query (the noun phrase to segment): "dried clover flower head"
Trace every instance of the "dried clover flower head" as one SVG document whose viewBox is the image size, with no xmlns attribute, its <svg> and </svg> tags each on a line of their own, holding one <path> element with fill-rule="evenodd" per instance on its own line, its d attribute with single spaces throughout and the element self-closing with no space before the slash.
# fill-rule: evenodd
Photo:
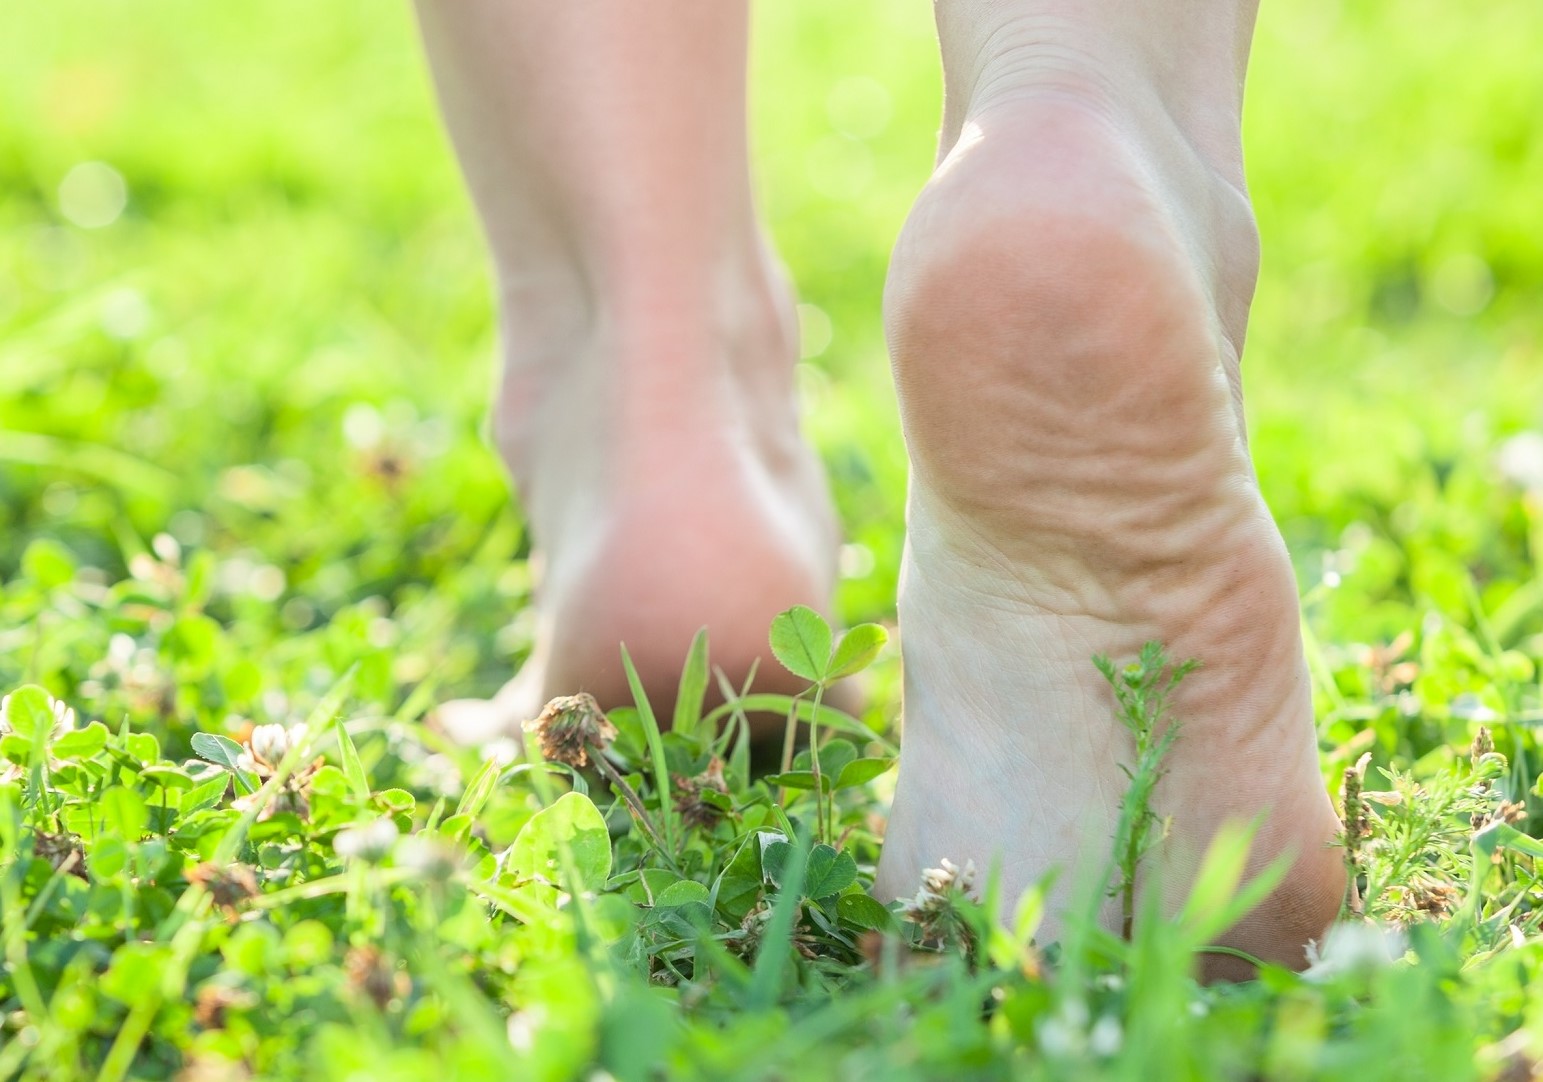
<svg viewBox="0 0 1543 1082">
<path fill-rule="evenodd" d="M 576 767 L 588 766 L 590 751 L 603 752 L 616 738 L 618 732 L 608 720 L 595 699 L 586 692 L 574 695 L 557 697 L 551 700 L 536 719 L 526 722 L 524 728 L 538 738 L 543 759 Z"/>
<path fill-rule="evenodd" d="M 1471 746 L 1471 759 L 1476 764 L 1486 755 L 1494 752 L 1494 744 L 1492 735 L 1488 727 L 1480 725 Z"/>
<path fill-rule="evenodd" d="M 231 1008 L 248 1009 L 257 1001 L 252 994 L 237 987 L 210 981 L 200 987 L 194 1002 L 194 1021 L 204 1029 L 224 1029 L 228 1012 Z M 223 1060 L 216 1061 L 226 1066 L 214 1068 L 213 1072 L 200 1072 L 195 1061 L 177 1077 L 186 1082 L 226 1082 L 231 1079 L 246 1079 L 251 1077 L 235 1065 Z"/>
<path fill-rule="evenodd" d="M 214 904 L 224 911 L 228 919 L 234 920 L 241 905 L 259 894 L 259 887 L 254 872 L 249 866 L 239 863 L 220 865 L 210 862 L 203 862 L 188 870 L 186 876 L 189 881 L 202 887 L 208 892 Z"/>
<path fill-rule="evenodd" d="M 53 834 L 42 830 L 34 830 L 34 854 L 47 861 L 53 868 L 64 871 L 86 881 L 90 881 L 85 865 L 85 855 L 80 839 L 74 835 L 66 833 Z"/>
<path fill-rule="evenodd" d="M 1442 917 L 1455 910 L 1461 899 L 1461 892 L 1453 885 L 1424 874 L 1420 874 L 1413 877 L 1407 885 L 1406 890 L 1407 901 L 1416 909 L 1435 917 Z"/>
<path fill-rule="evenodd" d="M 1473 816 L 1472 825 L 1476 831 L 1497 823 L 1513 825 L 1524 823 L 1528 819 L 1525 803 L 1502 800 L 1498 805 L 1486 812 L 1477 813 Z"/>
<path fill-rule="evenodd" d="M 702 773 L 690 778 L 677 775 L 674 780 L 678 790 L 675 800 L 675 805 L 683 823 L 690 827 L 712 828 L 722 817 L 723 811 L 718 806 L 702 799 L 702 792 L 707 791 L 728 794 L 728 787 L 724 774 L 722 761 L 714 756 Z"/>
<path fill-rule="evenodd" d="M 345 970 L 349 986 L 371 999 L 382 1010 L 395 998 L 406 996 L 411 990 L 411 979 L 400 967 L 400 963 L 372 944 L 351 948 L 345 958 Z"/>
</svg>

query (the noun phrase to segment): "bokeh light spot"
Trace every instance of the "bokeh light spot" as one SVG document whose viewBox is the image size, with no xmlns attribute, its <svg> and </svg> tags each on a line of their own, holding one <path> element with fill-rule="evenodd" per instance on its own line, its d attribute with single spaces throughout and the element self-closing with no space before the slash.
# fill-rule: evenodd
<svg viewBox="0 0 1543 1082">
<path fill-rule="evenodd" d="M 57 194 L 60 211 L 67 220 L 82 228 L 101 228 L 114 224 L 127 206 L 128 194 L 127 184 L 119 172 L 106 163 L 98 161 L 85 161 L 73 166 L 60 183 Z"/>
</svg>

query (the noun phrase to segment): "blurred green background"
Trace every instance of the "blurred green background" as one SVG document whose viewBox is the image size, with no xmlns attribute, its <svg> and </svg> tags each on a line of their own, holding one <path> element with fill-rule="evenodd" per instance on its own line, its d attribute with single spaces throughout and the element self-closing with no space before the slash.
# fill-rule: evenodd
<svg viewBox="0 0 1543 1082">
<path fill-rule="evenodd" d="M 339 627 L 370 645 L 381 691 L 432 677 L 442 693 L 491 692 L 529 649 L 523 530 L 482 432 L 495 337 L 481 242 L 433 107 L 407 6 L 375 0 L 218 5 L 188 0 L 56 0 L 9 11 L 0 56 L 0 579 L 76 564 L 106 593 L 163 530 L 207 580 L 208 614 L 223 630 L 202 693 L 183 704 L 196 715 L 258 711 L 263 687 L 326 683 L 314 670 Z M 1487 612 L 1507 642 L 1536 652 L 1542 625 L 1533 577 L 1543 485 L 1543 443 L 1523 435 L 1543 423 L 1543 142 L 1534 135 L 1543 107 L 1543 4 L 1517 0 L 1465 8 L 1423 0 L 1266 4 L 1251 72 L 1246 144 L 1266 257 L 1245 364 L 1256 462 L 1291 546 L 1319 640 L 1372 643 L 1417 626 L 1427 609 Z M 848 621 L 889 616 L 901 537 L 905 470 L 880 332 L 879 299 L 889 245 L 931 164 L 940 92 L 929 5 L 919 0 L 767 0 L 757 8 L 753 105 L 762 202 L 804 301 L 806 419 L 832 471 L 849 536 L 840 612 Z M 113 626 L 0 626 L 0 685 L 104 651 Z"/>
</svg>

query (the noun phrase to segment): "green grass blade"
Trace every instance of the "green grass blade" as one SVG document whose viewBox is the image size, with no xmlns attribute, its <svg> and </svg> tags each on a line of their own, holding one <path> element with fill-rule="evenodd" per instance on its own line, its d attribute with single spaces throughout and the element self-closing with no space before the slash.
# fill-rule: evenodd
<svg viewBox="0 0 1543 1082">
<path fill-rule="evenodd" d="M 653 769 L 659 808 L 659 822 L 667 857 L 672 860 L 676 851 L 676 834 L 675 811 L 671 797 L 671 782 L 660 729 L 629 652 L 623 644 L 620 648 L 623 664 L 645 734 Z"/>
<path fill-rule="evenodd" d="M 800 841 L 790 836 L 791 850 L 783 869 L 783 885 L 773 906 L 772 915 L 764 932 L 753 968 L 747 1006 L 752 1010 L 769 1010 L 777 1002 L 791 944 L 792 927 L 800 905 L 810 847 L 807 841 Z"/>
<path fill-rule="evenodd" d="M 687 739 L 697 739 L 709 676 L 707 628 L 698 631 L 693 639 L 684 664 L 674 709 L 672 731 Z"/>
<path fill-rule="evenodd" d="M 455 815 L 477 816 L 490 798 L 497 784 L 501 771 L 501 764 L 491 758 L 482 767 L 467 786 L 456 808 Z"/>
<path fill-rule="evenodd" d="M 368 802 L 372 793 L 368 778 L 362 764 L 355 745 L 345 725 L 341 713 L 334 719 L 334 730 L 337 738 L 340 763 L 344 774 L 356 798 L 363 802 Z"/>
</svg>

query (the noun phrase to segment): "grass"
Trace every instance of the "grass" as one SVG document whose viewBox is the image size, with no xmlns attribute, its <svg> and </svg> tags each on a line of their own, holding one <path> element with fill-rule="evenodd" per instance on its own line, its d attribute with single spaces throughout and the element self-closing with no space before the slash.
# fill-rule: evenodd
<svg viewBox="0 0 1543 1082">
<path fill-rule="evenodd" d="M 1350 793 L 1345 842 L 1360 889 L 1314 970 L 1207 989 L 1192 982 L 1196 952 L 1236 910 L 1241 837 L 1219 844 L 1180 920 L 1136 921 L 1128 943 L 1076 921 L 1056 953 L 1034 949 L 1035 895 L 1010 931 L 992 926 L 945 868 L 901 911 L 866 903 L 898 698 L 897 658 L 855 642 L 875 704 L 855 723 L 822 709 L 825 743 L 771 780 L 750 782 L 736 733 L 685 713 L 661 736 L 642 710 L 612 712 L 614 766 L 638 801 L 563 763 L 486 765 L 417 724 L 439 698 L 491 690 L 529 651 L 527 541 L 481 431 L 494 337 L 481 251 L 431 106 L 406 11 L 358 0 L 299 10 L 282 1 L 234 15 L 193 1 L 62 0 L 14 12 L 0 47 L 0 497 L 0 690 L 10 692 L 0 776 L 0 1077 L 497 1077 L 1106 1078 L 1525 1077 L 1543 1051 L 1536 877 L 1543 639 L 1540 306 L 1543 144 L 1533 137 L 1543 78 L 1534 56 L 1543 10 L 1522 0 L 1462 11 L 1429 0 L 1265 9 L 1250 77 L 1247 153 L 1266 257 L 1247 360 L 1254 455 L 1302 582 L 1326 783 Z M 762 4 L 754 102 L 764 206 L 805 302 L 804 406 L 848 528 L 839 611 L 845 625 L 891 620 L 905 474 L 876 316 L 887 247 L 929 167 L 939 91 L 925 3 Z M 241 742 L 300 719 L 308 728 L 271 761 Z M 834 666 L 829 639 L 803 675 L 818 686 Z M 56 734 L 51 694 L 77 712 Z"/>
</svg>

